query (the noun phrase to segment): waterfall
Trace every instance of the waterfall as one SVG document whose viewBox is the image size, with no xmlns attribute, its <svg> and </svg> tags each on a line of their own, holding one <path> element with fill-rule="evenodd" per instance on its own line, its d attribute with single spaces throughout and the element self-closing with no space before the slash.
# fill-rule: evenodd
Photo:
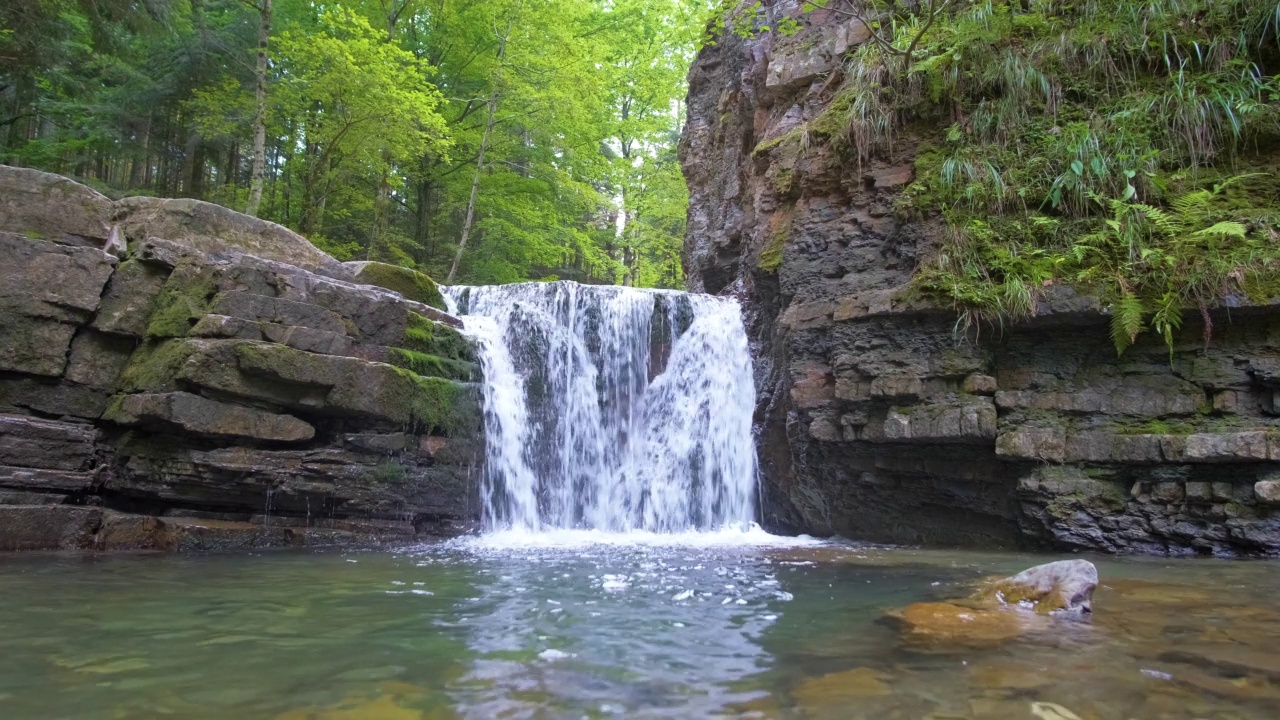
<svg viewBox="0 0 1280 720">
<path fill-rule="evenodd" d="M 748 345 L 736 300 L 676 292 L 555 282 L 443 288 L 450 305 L 479 344 L 484 383 L 486 466 L 483 488 L 485 527 L 490 530 L 591 529 L 612 532 L 644 531 L 667 533 L 749 526 L 753 518 L 756 458 L 751 429 L 755 398 Z"/>
</svg>

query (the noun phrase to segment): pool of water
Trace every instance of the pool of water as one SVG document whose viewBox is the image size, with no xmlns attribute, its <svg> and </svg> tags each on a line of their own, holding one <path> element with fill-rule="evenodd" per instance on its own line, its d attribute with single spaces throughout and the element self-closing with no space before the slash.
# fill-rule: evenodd
<svg viewBox="0 0 1280 720">
<path fill-rule="evenodd" d="M 11 555 L 0 558 L 0 717 L 17 719 L 230 718 L 393 720 L 421 718 L 804 718 L 1056 720 L 1191 718 L 1276 718 L 1280 710 L 1280 563 L 1201 560 L 1096 560 L 1102 577 L 1093 619 L 995 645 L 907 645 L 882 615 L 908 603 L 965 595 L 975 581 L 1053 559 L 1044 556 L 762 542 L 758 536 L 683 544 L 595 542 L 580 536 L 557 543 L 512 538 L 388 551 L 273 552 L 203 556 L 123 555 L 111 556 Z"/>
</svg>

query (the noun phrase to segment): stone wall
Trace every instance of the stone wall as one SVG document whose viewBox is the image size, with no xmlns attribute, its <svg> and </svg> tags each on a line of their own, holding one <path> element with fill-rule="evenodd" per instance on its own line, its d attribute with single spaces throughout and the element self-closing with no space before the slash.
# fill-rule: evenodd
<svg viewBox="0 0 1280 720">
<path fill-rule="evenodd" d="M 680 152 L 692 199 L 684 254 L 691 290 L 736 294 L 744 301 L 756 365 L 766 522 L 774 528 L 897 542 L 1042 547 L 1148 553 L 1280 554 L 1280 383 L 1280 312 L 1258 307 L 1215 310 L 1209 343 L 1197 322 L 1184 325 L 1172 355 L 1159 340 L 1146 339 L 1118 358 L 1108 336 L 1107 308 L 1062 286 L 1043 289 L 1035 319 L 976 335 L 958 328 L 954 310 L 924 305 L 904 292 L 920 260 L 938 248 L 942 229 L 936 220 L 900 217 L 894 202 L 915 176 L 913 130 L 899 136 L 891 157 L 859 165 L 822 138 L 805 132 L 839 89 L 841 55 L 868 36 L 858 21 L 819 10 L 804 14 L 796 2 L 764 2 L 767 25 L 788 14 L 802 25 L 795 35 L 726 36 L 700 53 L 690 72 L 689 112 Z"/>
<path fill-rule="evenodd" d="M 457 331 L 458 320 L 413 298 L 439 302 L 439 293 L 425 275 L 373 263 L 341 264 L 283 227 L 198 201 L 131 198 L 117 202 L 59 176 L 0 166 L 0 534 L 0 548 L 186 549 L 399 540 L 465 532 L 478 517 L 477 480 L 482 447 L 474 349 Z"/>
</svg>

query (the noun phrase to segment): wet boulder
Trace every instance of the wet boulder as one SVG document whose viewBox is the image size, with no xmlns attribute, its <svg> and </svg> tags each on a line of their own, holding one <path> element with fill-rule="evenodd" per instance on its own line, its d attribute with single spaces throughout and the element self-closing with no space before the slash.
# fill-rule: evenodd
<svg viewBox="0 0 1280 720">
<path fill-rule="evenodd" d="M 900 630 L 904 644 L 910 647 L 968 648 L 993 646 L 1028 634 L 1055 631 L 1057 618 L 1080 617 L 1091 615 L 1093 593 L 1098 583 L 1097 571 L 1093 564 L 1083 560 L 1067 560 L 1036 566 L 1010 577 L 989 583 L 967 598 L 943 602 L 920 602 L 889 612 L 885 619 Z"/>
<path fill-rule="evenodd" d="M 1008 578 L 995 582 L 985 591 L 985 595 L 1003 604 L 1015 604 L 1032 609 L 1039 613 L 1063 613 L 1075 615 L 1086 615 L 1092 613 L 1092 596 L 1098 584 L 1098 574 L 1095 566 L 1088 561 L 1076 559 L 1054 562 L 1036 566 Z"/>
</svg>

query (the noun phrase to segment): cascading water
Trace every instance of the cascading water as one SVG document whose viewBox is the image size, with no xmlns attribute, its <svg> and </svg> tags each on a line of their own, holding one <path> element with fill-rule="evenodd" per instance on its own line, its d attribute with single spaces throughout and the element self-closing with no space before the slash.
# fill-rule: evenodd
<svg viewBox="0 0 1280 720">
<path fill-rule="evenodd" d="M 646 531 L 662 533 L 747 527 L 752 522 L 757 461 L 750 428 L 755 398 L 747 341 L 737 303 L 730 299 L 674 292 L 556 282 L 444 289 L 451 306 L 479 344 L 483 370 L 487 458 L 484 488 L 484 525 L 491 530 L 592 529 L 613 532 Z"/>
</svg>

